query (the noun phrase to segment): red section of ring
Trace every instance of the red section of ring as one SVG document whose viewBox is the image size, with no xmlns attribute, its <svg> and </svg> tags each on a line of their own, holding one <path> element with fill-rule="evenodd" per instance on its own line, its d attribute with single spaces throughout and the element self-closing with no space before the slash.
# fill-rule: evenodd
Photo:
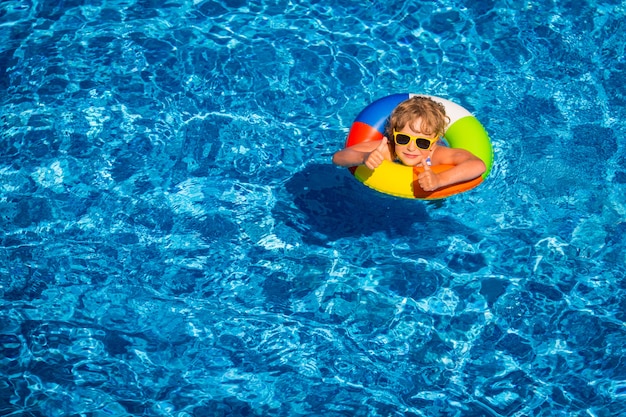
<svg viewBox="0 0 626 417">
<path fill-rule="evenodd" d="M 383 135 L 375 128 L 365 123 L 356 121 L 353 124 L 350 130 L 346 143 L 345 147 L 349 147 L 358 143 L 371 141 L 382 140 Z"/>
</svg>

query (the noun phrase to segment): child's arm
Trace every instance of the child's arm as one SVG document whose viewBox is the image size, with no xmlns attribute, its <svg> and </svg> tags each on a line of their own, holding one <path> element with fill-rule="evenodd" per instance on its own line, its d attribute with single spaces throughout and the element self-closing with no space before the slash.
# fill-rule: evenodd
<svg viewBox="0 0 626 417">
<path fill-rule="evenodd" d="M 433 163 L 439 165 L 443 164 L 454 165 L 454 167 L 446 171 L 437 174 L 430 170 L 430 168 L 424 163 L 424 171 L 418 175 L 418 181 L 421 187 L 426 191 L 432 191 L 446 186 L 471 180 L 477 178 L 485 172 L 486 167 L 483 161 L 466 150 L 450 148 L 440 148 L 440 153 L 437 159 Z"/>
<path fill-rule="evenodd" d="M 376 168 L 386 159 L 391 161 L 390 153 L 387 144 L 387 139 L 385 136 L 381 141 L 363 142 L 341 150 L 337 152 L 333 155 L 332 162 L 336 165 L 346 167 L 350 167 L 360 165 L 365 165 L 372 170 Z"/>
</svg>

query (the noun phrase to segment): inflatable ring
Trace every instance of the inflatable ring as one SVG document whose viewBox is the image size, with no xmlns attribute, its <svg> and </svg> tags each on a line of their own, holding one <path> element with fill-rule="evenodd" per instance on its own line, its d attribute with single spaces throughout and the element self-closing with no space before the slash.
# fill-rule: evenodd
<svg viewBox="0 0 626 417">
<path fill-rule="evenodd" d="M 439 199 L 467 191 L 479 185 L 489 175 L 493 161 L 493 150 L 488 134 L 482 125 L 468 110 L 457 104 L 442 98 L 423 95 L 443 104 L 450 121 L 443 136 L 451 148 L 464 148 L 485 162 L 486 169 L 482 176 L 466 182 L 455 184 L 429 192 L 422 190 L 417 181 L 417 175 L 423 171 L 423 167 L 411 167 L 389 161 L 385 161 L 373 171 L 363 165 L 349 168 L 353 175 L 364 184 L 380 192 L 404 198 L 431 199 Z M 352 125 L 345 146 L 348 147 L 362 142 L 382 140 L 386 123 L 395 106 L 417 94 L 394 94 L 380 99 L 372 103 L 361 111 Z M 437 165 L 430 168 L 436 173 L 451 169 L 451 165 Z"/>
</svg>

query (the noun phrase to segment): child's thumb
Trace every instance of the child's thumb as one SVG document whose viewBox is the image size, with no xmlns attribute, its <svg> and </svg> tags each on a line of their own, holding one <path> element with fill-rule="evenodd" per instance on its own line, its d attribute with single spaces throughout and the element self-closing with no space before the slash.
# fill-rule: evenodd
<svg viewBox="0 0 626 417">
<path fill-rule="evenodd" d="M 387 137 L 384 136 L 381 142 L 377 148 L 377 150 L 382 153 L 387 145 L 387 141 L 388 143 Z"/>
<path fill-rule="evenodd" d="M 422 165 L 424 169 L 424 171 L 429 171 L 431 170 L 430 165 L 431 167 L 431 161 L 430 156 L 428 157 L 422 161 Z"/>
</svg>

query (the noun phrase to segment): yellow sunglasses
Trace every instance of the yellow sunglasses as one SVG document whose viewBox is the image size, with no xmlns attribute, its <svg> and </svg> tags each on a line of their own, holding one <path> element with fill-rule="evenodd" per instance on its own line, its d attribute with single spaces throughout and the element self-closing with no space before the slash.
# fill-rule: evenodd
<svg viewBox="0 0 626 417">
<path fill-rule="evenodd" d="M 393 130 L 394 141 L 398 145 L 408 145 L 413 139 L 417 148 L 425 150 L 429 150 L 439 139 L 438 137 L 433 139 L 425 138 L 418 136 L 412 136 L 405 133 L 400 132 Z"/>
</svg>

